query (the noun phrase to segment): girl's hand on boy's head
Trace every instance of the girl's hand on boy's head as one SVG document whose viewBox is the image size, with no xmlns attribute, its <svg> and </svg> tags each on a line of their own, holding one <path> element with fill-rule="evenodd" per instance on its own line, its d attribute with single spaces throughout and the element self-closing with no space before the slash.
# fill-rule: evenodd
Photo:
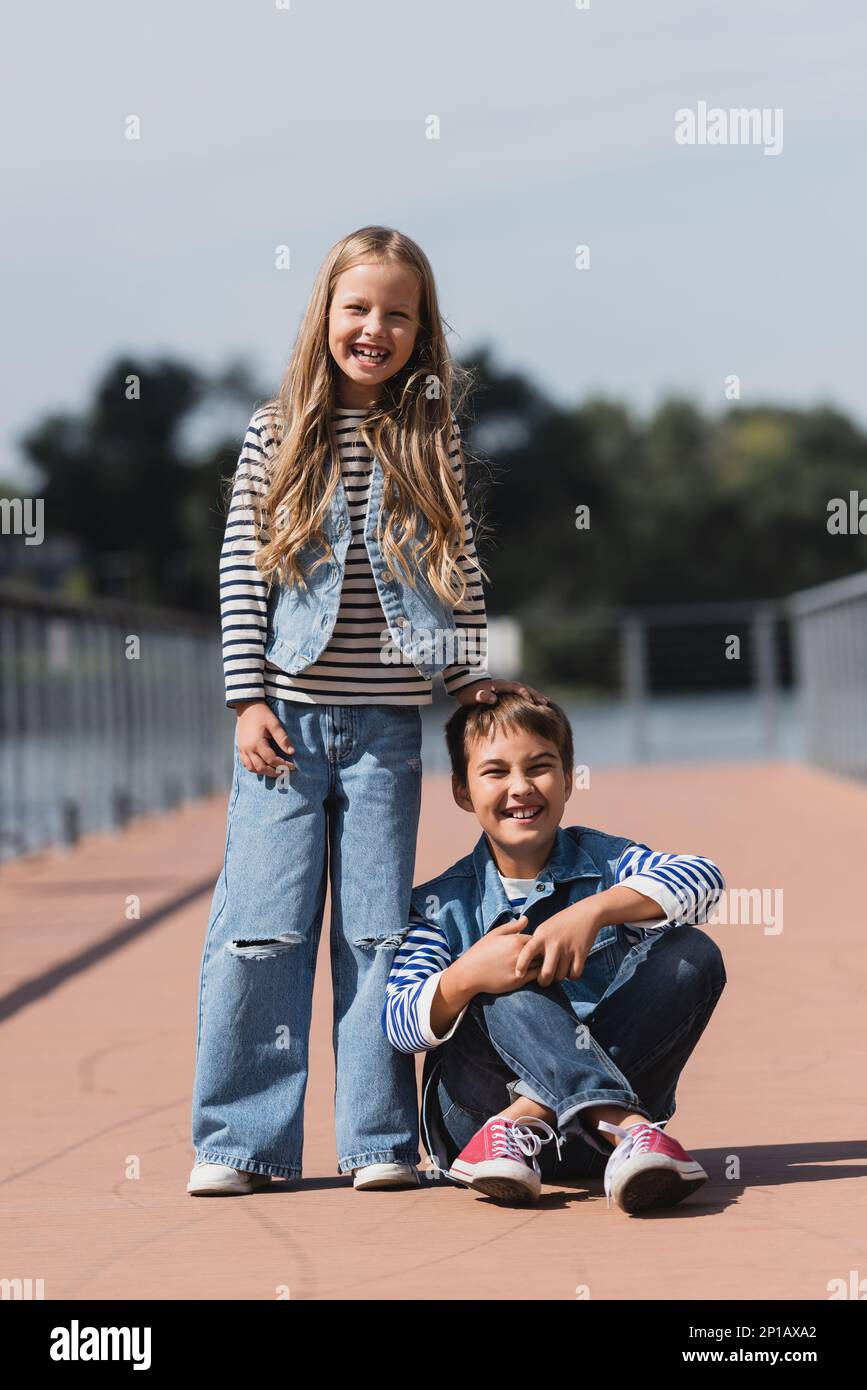
<svg viewBox="0 0 867 1390">
<path fill-rule="evenodd" d="M 291 754 L 295 751 L 284 728 L 267 703 L 263 701 L 240 702 L 235 706 L 237 718 L 237 741 L 240 760 L 246 769 L 257 774 L 275 778 L 287 767 L 292 771 L 297 770 L 295 764 L 276 755 L 269 738 L 286 754 Z"/>
<path fill-rule="evenodd" d="M 513 682 L 497 679 L 487 679 L 464 687 L 456 693 L 456 697 L 461 704 L 495 704 L 499 694 L 511 693 L 517 694 L 534 703 L 549 704 L 549 699 L 541 692 L 523 682 Z"/>
</svg>

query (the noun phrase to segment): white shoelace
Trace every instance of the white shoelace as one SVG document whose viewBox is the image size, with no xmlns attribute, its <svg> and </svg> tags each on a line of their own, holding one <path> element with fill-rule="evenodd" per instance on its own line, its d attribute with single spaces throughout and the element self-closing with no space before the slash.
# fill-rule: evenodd
<svg viewBox="0 0 867 1390">
<path fill-rule="evenodd" d="M 549 1124 L 540 1118 L 529 1116 L 518 1120 L 498 1117 L 492 1124 L 492 1152 L 495 1157 L 506 1157 L 520 1160 L 524 1157 L 530 1160 L 530 1165 L 535 1171 L 539 1171 L 536 1157 L 543 1145 L 553 1140 L 557 1148 L 558 1160 L 563 1139 L 553 1130 Z M 536 1126 L 541 1132 L 536 1133 Z"/>
<path fill-rule="evenodd" d="M 662 1132 L 664 1122 L 637 1122 L 626 1128 L 603 1121 L 598 1121 L 598 1128 L 621 1136 L 621 1142 L 616 1145 L 607 1161 L 604 1177 L 604 1186 L 609 1210 L 611 1205 L 611 1196 L 614 1176 L 624 1161 L 633 1154 L 638 1154 L 649 1150 L 650 1136 L 646 1131 L 650 1129 L 656 1129 Z"/>
</svg>

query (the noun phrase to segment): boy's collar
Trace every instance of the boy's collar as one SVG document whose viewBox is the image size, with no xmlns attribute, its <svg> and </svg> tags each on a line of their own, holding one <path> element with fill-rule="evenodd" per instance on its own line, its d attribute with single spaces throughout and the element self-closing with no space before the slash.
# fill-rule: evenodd
<svg viewBox="0 0 867 1390">
<path fill-rule="evenodd" d="M 546 865 L 536 876 L 535 883 L 547 885 L 544 891 L 553 891 L 554 884 L 584 877 L 601 878 L 600 874 L 590 856 L 577 839 L 558 826 L 551 854 Z M 473 849 L 473 860 L 482 907 L 483 929 L 486 934 L 503 913 L 511 913 L 511 907 L 484 832 Z"/>
</svg>

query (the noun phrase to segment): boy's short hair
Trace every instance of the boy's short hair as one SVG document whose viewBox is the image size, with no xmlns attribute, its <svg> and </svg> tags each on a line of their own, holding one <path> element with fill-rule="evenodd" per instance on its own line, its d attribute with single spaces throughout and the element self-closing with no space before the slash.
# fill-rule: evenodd
<svg viewBox="0 0 867 1390">
<path fill-rule="evenodd" d="M 453 773 L 462 785 L 466 785 L 470 746 L 474 740 L 489 738 L 495 728 L 522 730 L 536 734 L 554 744 L 560 755 L 565 777 L 572 773 L 574 754 L 572 728 L 562 707 L 552 701 L 547 705 L 537 704 L 517 694 L 509 692 L 499 695 L 495 704 L 459 705 L 445 725 L 445 736 Z"/>
</svg>

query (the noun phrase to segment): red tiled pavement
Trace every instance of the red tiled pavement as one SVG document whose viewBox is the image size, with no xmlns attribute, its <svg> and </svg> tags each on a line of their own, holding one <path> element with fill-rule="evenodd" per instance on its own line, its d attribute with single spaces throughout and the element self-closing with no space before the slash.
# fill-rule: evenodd
<svg viewBox="0 0 867 1390">
<path fill-rule="evenodd" d="M 580 1285 L 594 1298 L 826 1298 L 829 1279 L 867 1273 L 865 921 L 858 881 L 867 839 L 867 788 L 792 764 L 629 768 L 594 772 L 592 789 L 573 793 L 565 822 L 602 826 L 661 848 L 705 853 L 719 861 L 731 888 L 783 889 L 784 926 L 776 935 L 756 925 L 717 926 L 728 975 L 727 989 L 678 1087 L 678 1109 L 668 1128 L 704 1163 L 712 1181 L 679 1207 L 634 1220 L 606 1206 L 599 1182 L 546 1188 L 536 1209 L 507 1209 L 438 1183 L 414 1191 L 357 1193 L 337 1173 L 331 1114 L 333 1082 L 327 952 L 322 951 L 316 994 L 303 1182 L 238 1199 L 194 1200 L 184 1190 L 193 1156 L 188 1130 L 196 1019 L 196 983 L 208 903 L 224 845 L 224 797 L 87 841 L 73 853 L 53 853 L 9 865 L 1 872 L 5 1058 L 2 1156 L 3 1278 L 43 1278 L 46 1298 L 273 1299 L 286 1286 L 292 1299 L 574 1298 Z M 471 847 L 478 835 L 475 820 L 453 808 L 445 779 L 426 778 L 416 878 L 432 875 Z M 139 924 L 123 916 L 131 893 L 142 899 Z"/>
</svg>

